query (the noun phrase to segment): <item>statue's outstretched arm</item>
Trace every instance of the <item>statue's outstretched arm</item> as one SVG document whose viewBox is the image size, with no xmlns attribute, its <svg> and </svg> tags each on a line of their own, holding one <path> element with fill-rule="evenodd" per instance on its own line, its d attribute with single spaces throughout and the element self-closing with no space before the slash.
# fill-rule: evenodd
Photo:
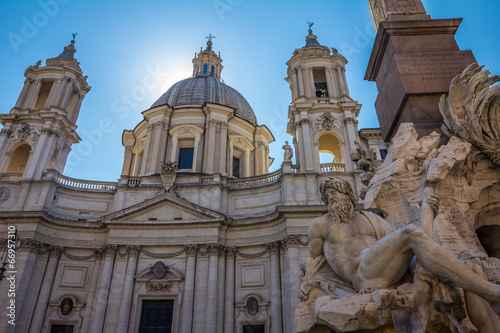
<svg viewBox="0 0 500 333">
<path fill-rule="evenodd" d="M 421 216 L 420 220 L 420 224 L 422 228 L 431 239 L 433 236 L 433 224 L 436 213 L 437 215 L 439 204 L 439 199 L 435 196 L 434 192 L 434 188 L 431 184 L 424 187 L 422 198 Z"/>
</svg>

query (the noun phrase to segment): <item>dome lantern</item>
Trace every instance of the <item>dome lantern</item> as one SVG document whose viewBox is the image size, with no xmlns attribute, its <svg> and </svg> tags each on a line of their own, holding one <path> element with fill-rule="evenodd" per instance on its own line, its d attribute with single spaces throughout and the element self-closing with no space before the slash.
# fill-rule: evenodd
<svg viewBox="0 0 500 333">
<path fill-rule="evenodd" d="M 205 50 L 201 50 L 195 57 L 193 60 L 193 77 L 209 76 L 215 78 L 220 79 L 220 74 L 222 70 L 223 66 L 221 65 L 222 59 L 212 49 L 213 42 L 211 41 L 216 37 L 210 34 L 204 38 L 208 39 L 207 40 L 207 46 Z"/>
</svg>

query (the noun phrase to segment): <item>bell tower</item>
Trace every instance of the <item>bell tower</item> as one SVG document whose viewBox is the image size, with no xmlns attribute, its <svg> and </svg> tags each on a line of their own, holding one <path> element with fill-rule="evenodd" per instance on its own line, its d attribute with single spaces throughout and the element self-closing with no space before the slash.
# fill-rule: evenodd
<svg viewBox="0 0 500 333">
<path fill-rule="evenodd" d="M 351 99 L 345 75 L 345 67 L 347 60 L 333 48 L 322 46 L 317 40 L 317 36 L 313 34 L 311 27 L 314 23 L 309 23 L 309 28 L 305 46 L 294 51 L 292 57 L 285 63 L 288 67 L 286 81 L 290 84 L 292 102 L 289 108 L 287 132 L 293 137 L 296 159 L 300 172 L 318 172 L 325 166 L 339 169 L 334 171 L 354 171 L 354 166 L 348 154 L 354 146 L 354 141 L 358 140 L 357 119 L 361 105 Z M 328 162 L 320 160 L 320 153 L 327 153 Z"/>
<path fill-rule="evenodd" d="M 80 138 L 76 132 L 76 123 L 83 99 L 90 89 L 79 65 L 74 56 L 76 51 L 73 39 L 70 45 L 66 46 L 61 54 L 54 58 L 47 59 L 44 67 L 40 60 L 33 66 L 28 67 L 25 72 L 26 80 L 15 105 L 8 114 L 0 115 L 0 122 L 3 126 L 0 136 L 0 172 L 16 174 L 17 178 L 38 180 L 42 177 L 42 173 L 48 169 L 55 169 L 62 173 L 72 145 L 79 142 Z"/>
</svg>

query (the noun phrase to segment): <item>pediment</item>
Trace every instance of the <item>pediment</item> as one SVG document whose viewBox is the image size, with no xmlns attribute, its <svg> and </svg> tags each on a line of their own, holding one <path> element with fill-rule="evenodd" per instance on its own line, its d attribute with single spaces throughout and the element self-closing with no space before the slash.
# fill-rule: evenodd
<svg viewBox="0 0 500 333">
<path fill-rule="evenodd" d="M 187 200 L 176 197 L 168 193 L 164 193 L 156 197 L 123 209 L 102 217 L 102 223 L 131 223 L 129 224 L 141 223 L 162 224 L 167 223 L 172 224 L 225 222 L 226 217 L 225 215 L 206 208 L 199 205 L 188 202 Z"/>
</svg>

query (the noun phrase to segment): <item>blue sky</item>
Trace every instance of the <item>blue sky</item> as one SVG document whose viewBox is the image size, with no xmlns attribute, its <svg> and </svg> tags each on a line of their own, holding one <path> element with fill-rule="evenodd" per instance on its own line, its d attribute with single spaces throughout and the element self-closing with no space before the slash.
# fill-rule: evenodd
<svg viewBox="0 0 500 333">
<path fill-rule="evenodd" d="M 275 170 L 280 167 L 283 155 L 281 147 L 290 137 L 286 134 L 287 110 L 290 100 L 289 86 L 283 79 L 286 75 L 286 61 L 291 57 L 293 50 L 304 46 L 308 20 L 315 22 L 313 29 L 322 45 L 337 48 L 348 60 L 346 71 L 351 97 L 362 105 L 358 128 L 379 127 L 373 104 L 377 94 L 375 83 L 363 80 L 375 34 L 366 0 L 267 1 L 259 0 L 193 0 L 99 1 L 55 0 L 25 1 L 3 0 L 0 5 L 0 113 L 8 113 L 14 105 L 23 85 L 25 69 L 38 61 L 57 56 L 69 42 L 73 32 L 77 32 L 76 55 L 92 89 L 84 100 L 77 125 L 79 134 L 85 142 L 73 146 L 64 174 L 74 178 L 113 181 L 119 178 L 123 161 L 122 133 L 124 129 L 133 129 L 142 119 L 141 112 L 145 110 L 174 83 L 192 75 L 192 58 L 206 43 L 205 36 L 211 33 L 215 36 L 213 50 L 222 54 L 224 68 L 221 76 L 226 83 L 242 93 L 255 111 L 259 124 L 266 124 L 277 139 L 271 145 L 270 155 L 276 159 L 270 170 Z M 477 60 L 494 74 L 500 74 L 500 2 L 496 0 L 422 0 L 427 12 L 434 18 L 465 18 L 455 37 L 461 49 L 473 51 Z"/>
</svg>

